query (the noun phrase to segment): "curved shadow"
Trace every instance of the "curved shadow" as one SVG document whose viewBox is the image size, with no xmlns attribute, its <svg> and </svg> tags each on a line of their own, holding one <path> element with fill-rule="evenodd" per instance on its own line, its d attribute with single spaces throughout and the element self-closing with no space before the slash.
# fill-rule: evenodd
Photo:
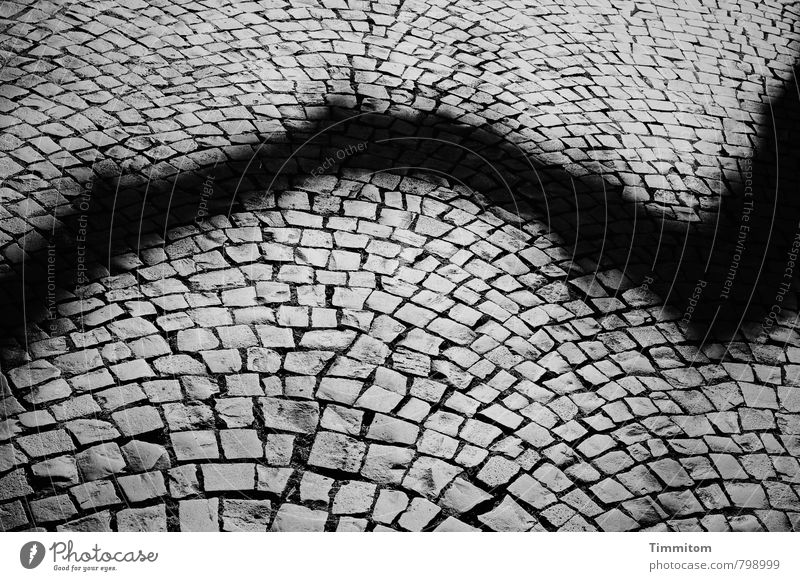
<svg viewBox="0 0 800 581">
<path fill-rule="evenodd" d="M 530 159 L 506 137 L 487 126 L 474 127 L 446 117 L 398 107 L 384 113 L 331 106 L 314 121 L 286 122 L 286 134 L 264 138 L 262 145 L 242 147 L 229 159 L 183 172 L 161 163 L 149 179 L 131 174 L 96 180 L 83 196 L 73 202 L 71 214 L 47 242 L 26 249 L 27 259 L 0 280 L 0 298 L 7 307 L 1 326 L 22 341 L 36 340 L 47 325 L 52 336 L 70 330 L 59 328 L 57 301 L 66 293 L 95 278 L 130 269 L 140 261 L 136 254 L 144 249 L 161 245 L 170 228 L 194 223 L 202 229 L 205 217 L 259 209 L 259 200 L 277 190 L 290 188 L 299 180 L 313 179 L 324 192 L 324 175 L 356 168 L 405 173 L 412 167 L 446 174 L 475 190 L 511 223 L 523 226 L 535 217 L 547 224 L 547 233 L 557 234 L 570 249 L 572 257 L 559 263 L 567 275 L 591 274 L 598 269 L 620 269 L 631 282 L 620 287 L 619 294 L 639 283 L 666 300 L 673 310 L 661 306 L 653 311 L 657 316 L 678 321 L 691 309 L 688 334 L 693 337 L 734 336 L 742 321 L 762 319 L 771 306 L 772 288 L 780 277 L 766 268 L 759 270 L 752 266 L 765 258 L 768 265 L 786 253 L 787 232 L 797 227 L 798 209 L 787 202 L 770 222 L 772 206 L 790 199 L 794 178 L 790 169 L 798 146 L 792 139 L 798 118 L 797 92 L 787 94 L 775 104 L 772 130 L 774 149 L 763 147 L 753 165 L 753 189 L 759 202 L 749 214 L 752 233 L 734 282 L 724 300 L 719 298 L 732 252 L 737 252 L 737 238 L 745 201 L 744 184 L 723 204 L 716 225 L 680 223 L 646 211 L 601 176 L 575 177 L 563 168 Z M 86 297 L 96 290 L 91 284 L 81 287 Z M 730 185 L 736 186 L 736 172 L 726 175 Z M 698 281 L 705 281 L 700 298 L 696 296 Z M 776 151 L 779 163 L 771 163 Z"/>
</svg>

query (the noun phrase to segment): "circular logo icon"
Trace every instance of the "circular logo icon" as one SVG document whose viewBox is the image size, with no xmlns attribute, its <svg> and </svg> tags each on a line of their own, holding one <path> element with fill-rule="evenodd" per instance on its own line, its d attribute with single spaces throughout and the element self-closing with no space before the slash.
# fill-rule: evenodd
<svg viewBox="0 0 800 581">
<path fill-rule="evenodd" d="M 20 551 L 20 561 L 23 567 L 27 569 L 33 569 L 40 565 L 45 556 L 45 548 L 43 544 L 37 541 L 32 541 L 24 544 Z"/>
</svg>

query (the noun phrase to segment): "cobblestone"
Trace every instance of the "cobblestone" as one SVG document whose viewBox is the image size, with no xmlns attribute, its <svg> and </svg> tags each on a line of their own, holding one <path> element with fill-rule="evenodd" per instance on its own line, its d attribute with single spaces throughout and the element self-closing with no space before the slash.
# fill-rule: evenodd
<svg viewBox="0 0 800 581">
<path fill-rule="evenodd" d="M 4 202 L 0 217 L 0 271 L 34 263 L 34 242 L 66 228 L 90 189 L 92 212 L 108 186 L 118 193 L 111 256 L 89 268 L 79 283 L 58 290 L 49 314 L 2 339 L 0 363 L 10 385 L 0 389 L 0 529 L 161 531 L 484 530 L 791 530 L 800 524 L 798 438 L 800 341 L 788 315 L 797 309 L 793 293 L 765 346 L 743 327 L 733 341 L 694 338 L 651 285 L 629 271 L 621 223 L 606 223 L 606 193 L 614 191 L 669 232 L 698 222 L 711 224 L 769 126 L 764 104 L 791 79 L 797 32 L 796 13 L 771 0 L 754 7 L 700 2 L 677 10 L 648 1 L 632 10 L 572 0 L 559 4 L 490 6 L 467 2 L 310 6 L 152 3 L 143 11 L 114 2 L 30 7 L 2 33 L 8 53 L 2 110 L 10 119 L 0 152 Z M 324 114 L 334 121 L 354 107 L 383 112 L 341 134 L 329 127 L 307 148 L 294 147 Z M 569 183 L 587 200 L 578 225 L 591 233 L 573 245 L 567 228 L 578 209 L 559 194 Z M 286 143 L 294 148 L 290 165 L 268 187 L 259 172 L 281 159 Z M 537 189 L 521 180 L 492 185 L 523 173 L 519 160 L 543 167 Z M 428 133 L 458 139 L 459 152 L 425 143 Z M 519 159 L 476 138 L 476 129 L 520 152 Z M 494 176 L 461 148 L 497 157 Z M 313 173 L 327 151 L 353 153 Z M 198 209 L 196 176 L 215 191 Z M 126 204 L 146 183 L 149 205 Z M 398 135 L 416 144 L 404 151 L 386 145 Z M 238 191 L 234 204 L 217 197 L 230 187 Z M 236 168 L 245 159 L 259 162 L 241 176 Z M 367 151 L 342 149 L 358 136 Z M 601 261 L 589 247 L 609 242 Z"/>
</svg>

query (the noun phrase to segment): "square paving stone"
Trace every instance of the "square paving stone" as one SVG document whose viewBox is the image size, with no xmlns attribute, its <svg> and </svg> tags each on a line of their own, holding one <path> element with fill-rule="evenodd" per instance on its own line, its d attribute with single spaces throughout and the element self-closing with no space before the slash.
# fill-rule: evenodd
<svg viewBox="0 0 800 581">
<path fill-rule="evenodd" d="M 105 510 L 82 518 L 76 519 L 60 525 L 56 527 L 56 532 L 111 532 L 111 516 L 109 511 Z"/>
<path fill-rule="evenodd" d="M 285 503 L 279 508 L 271 528 L 275 532 L 320 532 L 324 531 L 328 515 L 325 511 L 313 510 L 303 506 Z"/>
<path fill-rule="evenodd" d="M 414 498 L 406 511 L 399 517 L 398 524 L 408 531 L 421 531 L 441 512 L 441 508 L 435 504 L 423 498 Z"/>
<path fill-rule="evenodd" d="M 477 518 L 492 530 L 498 532 L 522 532 L 534 529 L 542 530 L 537 520 L 510 497 L 506 495 L 498 506 L 492 510 L 479 516 Z"/>
<path fill-rule="evenodd" d="M 268 492 L 278 495 L 283 494 L 294 471 L 290 468 L 285 468 L 269 467 L 261 465 L 256 465 L 256 490 Z"/>
<path fill-rule="evenodd" d="M 24 469 L 17 469 L 10 473 L 0 477 L 0 501 L 3 501 L 28 495 L 35 491 L 29 486 Z"/>
<path fill-rule="evenodd" d="M 401 491 L 386 489 L 380 491 L 372 513 L 372 519 L 378 522 L 386 524 L 391 524 L 398 515 L 405 510 L 409 503 L 408 496 Z"/>
<path fill-rule="evenodd" d="M 74 451 L 74 445 L 66 430 L 59 429 L 30 435 L 17 438 L 17 443 L 27 455 L 34 457 L 41 457 L 66 452 Z"/>
<path fill-rule="evenodd" d="M 463 513 L 469 511 L 479 504 L 491 499 L 491 495 L 463 478 L 457 477 L 447 489 L 442 497 L 441 504 L 446 507 L 459 513 Z"/>
<path fill-rule="evenodd" d="M 204 484 L 204 489 L 208 492 L 243 490 L 253 490 L 255 487 L 255 464 L 249 463 L 244 463 L 222 464 L 214 463 L 216 464 L 203 464 L 201 468 Z"/>
<path fill-rule="evenodd" d="M 492 456 L 481 469 L 477 475 L 478 480 L 492 488 L 500 486 L 507 483 L 518 473 L 520 469 L 519 465 L 512 461 L 500 456 Z"/>
<path fill-rule="evenodd" d="M 57 367 L 44 360 L 36 360 L 23 366 L 12 369 L 8 372 L 8 376 L 13 383 L 20 389 L 24 389 L 43 382 L 60 376 L 61 372 Z"/>
<path fill-rule="evenodd" d="M 136 503 L 158 498 L 167 494 L 162 472 L 150 472 L 140 474 L 119 477 L 117 480 L 125 495 L 129 502 Z"/>
<path fill-rule="evenodd" d="M 401 480 L 412 460 L 414 453 L 411 449 L 397 446 L 386 446 L 372 443 L 369 447 L 363 467 L 361 471 L 362 475 L 370 480 L 383 484 L 400 484 Z"/>
<path fill-rule="evenodd" d="M 127 436 L 134 436 L 151 432 L 164 428 L 164 423 L 156 408 L 152 406 L 141 406 L 118 411 L 112 414 L 112 418 L 119 428 L 122 433 Z"/>
<path fill-rule="evenodd" d="M 76 461 L 74 457 L 66 455 L 49 459 L 30 466 L 34 477 L 41 479 L 47 483 L 59 488 L 68 487 L 78 483 L 78 474 Z"/>
<path fill-rule="evenodd" d="M 11 530 L 28 524 L 28 520 L 23 507 L 22 503 L 18 501 L 13 502 L 0 505 L 0 532 L 6 532 Z"/>
<path fill-rule="evenodd" d="M 85 445 L 98 442 L 112 440 L 120 436 L 119 432 L 111 423 L 100 420 L 92 419 L 82 419 L 70 421 L 66 425 L 67 429 L 81 445 Z"/>
<path fill-rule="evenodd" d="M 342 434 L 331 432 L 318 432 L 313 443 L 308 461 L 310 465 L 349 472 L 357 472 L 360 467 L 366 451 L 366 446 L 363 442 Z"/>
<path fill-rule="evenodd" d="M 27 402 L 36 405 L 46 404 L 50 402 L 69 397 L 72 392 L 68 383 L 61 378 L 42 384 L 33 387 L 31 391 L 24 398 Z"/>
<path fill-rule="evenodd" d="M 332 514 L 355 514 L 366 513 L 372 505 L 377 488 L 375 484 L 353 481 L 346 483 L 340 487 L 334 498 L 332 510 Z"/>
<path fill-rule="evenodd" d="M 356 436 L 360 434 L 363 416 L 363 412 L 344 407 L 332 405 L 327 405 L 320 422 L 321 427 L 330 430 Z"/>
<path fill-rule="evenodd" d="M 319 405 L 315 402 L 296 401 L 277 398 L 261 398 L 260 402 L 262 407 L 265 427 L 276 430 L 310 434 L 315 432 L 319 421 Z"/>
<path fill-rule="evenodd" d="M 183 532 L 216 532 L 220 530 L 218 514 L 219 512 L 219 498 L 205 499 L 183 500 L 179 502 L 179 516 L 180 530 Z"/>
<path fill-rule="evenodd" d="M 40 524 L 69 519 L 76 515 L 77 511 L 73 503 L 67 495 L 50 496 L 43 499 L 32 501 L 30 505 L 34 520 L 38 524 Z"/>
<path fill-rule="evenodd" d="M 81 452 L 76 455 L 76 464 L 79 472 L 84 481 L 88 481 L 105 478 L 121 472 L 127 467 L 118 445 L 114 443 L 108 443 L 91 447 Z"/>
<path fill-rule="evenodd" d="M 274 348 L 294 348 L 295 344 L 293 334 L 291 329 L 268 325 L 256 325 L 256 332 L 263 347 Z"/>
<path fill-rule="evenodd" d="M 271 517 L 271 504 L 269 500 L 247 500 L 223 499 L 222 511 L 223 527 L 223 531 L 266 531 Z"/>
<path fill-rule="evenodd" d="M 95 393 L 94 396 L 101 405 L 104 410 L 113 412 L 119 408 L 130 404 L 139 402 L 147 398 L 145 394 L 136 384 L 128 384 L 124 386 L 116 387 Z M 87 398 L 92 396 L 83 396 Z"/>
<path fill-rule="evenodd" d="M 130 508 L 122 510 L 116 513 L 117 525 L 117 530 L 121 532 L 167 532 L 167 520 L 165 507 L 162 503 L 158 505 L 140 508 Z"/>
<path fill-rule="evenodd" d="M 438 497 L 442 491 L 457 475 L 461 473 L 462 469 L 436 458 L 421 456 L 415 460 L 402 482 L 403 486 L 420 494 L 433 498 Z"/>
<path fill-rule="evenodd" d="M 242 373 L 244 374 L 231 375 L 225 376 L 225 382 L 227 390 L 227 395 L 232 396 L 264 396 L 264 390 L 259 381 L 259 375 L 252 373 Z"/>
<path fill-rule="evenodd" d="M 170 434 L 173 449 L 176 457 L 179 461 L 207 459 L 215 459 L 219 458 L 219 452 L 215 432 L 210 431 L 191 431 L 174 433 Z"/>
<path fill-rule="evenodd" d="M 200 492 L 200 486 L 197 474 L 197 466 L 194 464 L 188 464 L 172 468 L 168 472 L 170 497 L 175 498 L 182 498 L 196 494 Z"/>
<path fill-rule="evenodd" d="M 264 445 L 260 439 L 256 430 L 240 429 L 228 429 L 219 431 L 224 457 L 230 459 L 253 458 L 262 458 L 264 455 Z"/>
<path fill-rule="evenodd" d="M 287 354 L 284 363 L 284 369 L 286 372 L 293 373 L 300 375 L 319 375 L 322 371 L 330 359 L 334 357 L 335 353 L 331 351 L 294 351 Z"/>
<path fill-rule="evenodd" d="M 165 402 L 176 401 L 182 398 L 182 394 L 180 388 L 180 383 L 176 380 L 154 380 L 156 381 L 143 382 L 142 387 L 150 402 L 153 403 L 161 403 Z"/>
<path fill-rule="evenodd" d="M 367 437 L 376 440 L 389 443 L 414 444 L 419 432 L 419 427 L 413 423 L 382 414 L 376 414 L 367 433 Z"/>
<path fill-rule="evenodd" d="M 211 372 L 215 374 L 232 373 L 240 371 L 242 367 L 242 361 L 238 350 L 230 349 L 221 349 L 212 351 L 201 351 L 200 354 Z"/>
<path fill-rule="evenodd" d="M 294 442 L 295 436 L 288 434 L 280 434 L 272 433 L 267 435 L 267 441 L 265 447 L 266 462 L 271 465 L 276 466 L 281 466 L 288 465 L 291 461 L 294 448 Z"/>
<path fill-rule="evenodd" d="M 228 428 L 240 428 L 250 426 L 254 420 L 252 399 L 240 397 L 232 397 L 234 398 L 220 399 L 216 400 L 215 405 L 216 412 L 220 418 Z"/>
<path fill-rule="evenodd" d="M 107 480 L 99 480 L 76 486 L 69 490 L 82 510 L 90 510 L 111 505 L 117 504 L 122 502 L 117 495 L 113 483 Z"/>
</svg>

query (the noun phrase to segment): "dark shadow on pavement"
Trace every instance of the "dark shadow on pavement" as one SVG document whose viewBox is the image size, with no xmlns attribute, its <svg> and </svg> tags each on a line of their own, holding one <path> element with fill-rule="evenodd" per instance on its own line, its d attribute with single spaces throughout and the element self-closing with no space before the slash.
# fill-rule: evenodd
<svg viewBox="0 0 800 581">
<path fill-rule="evenodd" d="M 191 224 L 208 228 L 213 215 L 259 209 L 260 200 L 313 175 L 324 175 L 355 168 L 404 173 L 419 168 L 450 177 L 470 187 L 495 208 L 502 208 L 505 220 L 520 225 L 536 219 L 548 224 L 545 232 L 560 236 L 572 257 L 561 262 L 568 276 L 590 274 L 596 269 L 623 269 L 630 282 L 621 286 L 618 293 L 648 294 L 631 288 L 644 283 L 673 308 L 645 301 L 654 314 L 677 321 L 685 314 L 700 281 L 705 281 L 701 299 L 691 306 L 690 337 L 735 336 L 738 320 L 762 320 L 775 298 L 774 284 L 781 282 L 780 264 L 797 228 L 799 206 L 793 202 L 797 147 L 798 104 L 796 91 L 779 99 L 774 108 L 773 140 L 766 136 L 753 163 L 753 197 L 744 197 L 744 183 L 738 184 L 736 171 L 726 175 L 735 193 L 723 202 L 718 227 L 665 220 L 622 196 L 622 187 L 612 186 L 601 176 L 573 176 L 565 168 L 534 161 L 489 126 L 476 127 L 437 115 L 401 108 L 380 112 L 339 108 L 332 103 L 325 115 L 313 121 L 285 121 L 286 133 L 264 137 L 262 145 L 240 147 L 223 161 L 180 172 L 169 164 L 160 164 L 148 179 L 137 174 L 95 179 L 88 193 L 72 203 L 72 211 L 48 243 L 26 248 L 28 258 L 0 280 L 0 295 L 6 307 L 2 324 L 6 336 L 15 335 L 20 343 L 70 331 L 49 318 L 57 313 L 54 301 L 75 292 L 77 283 L 134 268 L 139 250 L 162 245 L 170 228 Z M 736 253 L 742 204 L 749 199 L 756 200 L 749 217 L 750 231 L 728 299 L 719 299 L 732 253 Z M 79 290 L 88 299 L 98 286 L 83 284 Z M 763 258 L 768 268 L 755 268 Z M 780 208 L 771 221 L 775 204 Z"/>
</svg>

